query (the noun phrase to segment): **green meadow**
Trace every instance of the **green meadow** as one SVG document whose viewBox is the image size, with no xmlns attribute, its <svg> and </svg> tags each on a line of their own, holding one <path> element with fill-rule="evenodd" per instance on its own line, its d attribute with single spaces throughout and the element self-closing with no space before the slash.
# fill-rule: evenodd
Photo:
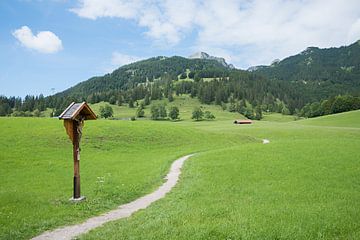
<svg viewBox="0 0 360 240">
<path fill-rule="evenodd" d="M 151 105 L 164 104 L 167 110 L 168 111 L 171 106 L 176 106 L 179 108 L 180 118 L 181 121 L 191 121 L 192 112 L 194 108 L 200 106 L 203 111 L 209 111 L 215 114 L 216 120 L 231 120 L 239 118 L 243 118 L 243 116 L 238 113 L 234 112 L 223 111 L 220 106 L 216 105 L 210 105 L 200 104 L 199 100 L 195 98 L 192 98 L 188 95 L 183 95 L 175 97 L 173 102 L 170 102 L 166 99 L 159 100 L 155 100 L 151 101 Z M 126 105 L 119 106 L 115 105 L 110 105 L 113 110 L 113 117 L 116 119 L 128 119 L 135 115 L 137 107 L 130 108 Z M 106 102 L 99 102 L 101 103 L 92 104 L 90 105 L 96 114 L 100 114 L 99 113 L 100 106 L 105 106 Z M 146 116 L 137 120 L 150 119 L 151 114 L 150 111 L 151 107 L 147 105 L 144 111 Z M 280 114 L 268 114 L 274 116 L 282 116 L 276 118 L 281 120 L 289 118 L 293 120 L 295 118 L 288 116 L 284 116 Z"/>
<path fill-rule="evenodd" d="M 189 119 L 194 103 L 184 103 L 177 99 L 172 104 L 185 104 L 180 107 L 182 121 L 124 121 L 106 120 L 86 121 L 81 148 L 81 171 L 82 193 L 88 199 L 78 204 L 69 203 L 72 192 L 72 147 L 61 121 L 56 119 L 36 118 L 0 118 L 0 239 L 27 239 L 50 229 L 83 221 L 89 217 L 97 215 L 151 192 L 161 184 L 173 160 L 190 153 L 197 153 L 185 163 L 179 184 L 166 197 L 126 219 L 109 223 L 80 237 L 82 239 L 358 239 L 360 235 L 360 111 L 356 111 L 318 118 L 295 121 L 282 115 L 270 114 L 251 125 L 233 125 L 233 120 L 242 116 L 222 111 L 216 106 L 203 106 L 215 114 L 217 120 L 194 122 Z M 114 112 L 116 117 L 127 117 L 136 110 L 120 107 Z M 270 139 L 270 144 L 262 144 L 262 139 Z"/>
</svg>

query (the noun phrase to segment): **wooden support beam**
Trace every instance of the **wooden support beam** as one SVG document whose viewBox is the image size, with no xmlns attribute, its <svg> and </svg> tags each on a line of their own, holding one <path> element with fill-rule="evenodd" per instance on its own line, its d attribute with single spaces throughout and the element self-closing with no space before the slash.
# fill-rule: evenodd
<svg viewBox="0 0 360 240">
<path fill-rule="evenodd" d="M 80 157 L 80 140 L 78 131 L 79 123 L 78 121 L 74 120 L 73 121 L 73 149 L 74 169 L 74 180 L 73 178 L 74 184 L 74 188 L 73 199 L 78 199 L 81 197 L 80 190 L 80 161 L 79 163 Z"/>
</svg>

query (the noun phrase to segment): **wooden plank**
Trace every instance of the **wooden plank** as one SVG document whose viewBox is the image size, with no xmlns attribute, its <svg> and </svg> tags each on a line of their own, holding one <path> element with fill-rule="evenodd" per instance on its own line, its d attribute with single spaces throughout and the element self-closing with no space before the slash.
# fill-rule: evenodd
<svg viewBox="0 0 360 240">
<path fill-rule="evenodd" d="M 80 198 L 81 197 L 80 190 L 80 172 L 79 153 L 80 155 L 79 141 L 78 126 L 79 123 L 78 122 L 74 120 L 73 123 L 73 140 L 74 138 L 73 145 L 73 149 L 74 169 L 74 191 L 73 198 L 76 199 Z"/>
<path fill-rule="evenodd" d="M 68 135 L 70 140 L 73 142 L 74 142 L 74 137 L 73 133 L 74 133 L 73 129 L 74 127 L 73 120 L 64 120 L 64 126 L 66 130 L 67 135 Z"/>
</svg>

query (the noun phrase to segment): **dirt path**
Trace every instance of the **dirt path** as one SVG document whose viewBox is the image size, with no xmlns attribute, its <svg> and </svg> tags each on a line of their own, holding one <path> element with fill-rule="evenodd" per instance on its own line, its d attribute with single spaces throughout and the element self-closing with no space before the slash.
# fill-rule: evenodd
<svg viewBox="0 0 360 240">
<path fill-rule="evenodd" d="M 155 191 L 149 194 L 137 199 L 132 202 L 120 206 L 116 209 L 104 214 L 99 216 L 93 217 L 82 223 L 70 226 L 59 228 L 52 231 L 45 232 L 38 236 L 33 238 L 33 240 L 58 239 L 71 239 L 78 235 L 83 234 L 110 221 L 112 221 L 131 216 L 135 212 L 139 210 L 148 207 L 152 203 L 164 197 L 176 184 L 179 178 L 183 164 L 192 155 L 188 155 L 178 159 L 174 161 L 169 172 L 165 178 L 167 181 Z"/>
</svg>

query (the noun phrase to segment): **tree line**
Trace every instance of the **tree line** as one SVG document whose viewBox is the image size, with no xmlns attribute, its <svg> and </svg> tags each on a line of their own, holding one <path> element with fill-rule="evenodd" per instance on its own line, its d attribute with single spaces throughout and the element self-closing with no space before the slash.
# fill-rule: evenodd
<svg viewBox="0 0 360 240">
<path fill-rule="evenodd" d="M 360 109 L 360 97 L 357 97 L 349 95 L 340 95 L 326 99 L 322 101 L 310 103 L 306 104 L 297 114 L 301 117 L 311 118 L 326 115 L 344 112 L 354 110 Z"/>
<path fill-rule="evenodd" d="M 42 95 L 36 96 L 29 95 L 24 98 L 0 96 L 0 116 L 12 115 L 17 116 L 27 116 L 36 115 L 48 108 L 52 109 L 51 116 L 57 116 L 72 102 L 82 102 L 97 103 L 103 101 L 119 105 L 127 104 L 131 107 L 135 107 L 137 101 L 144 100 L 145 105 L 149 105 L 151 101 L 166 98 L 171 102 L 174 95 L 188 94 L 199 99 L 202 104 L 215 104 L 221 106 L 225 111 L 238 112 L 252 119 L 261 119 L 263 112 L 279 112 L 285 114 L 296 114 L 309 117 L 324 114 L 336 112 L 336 103 L 333 109 L 318 110 L 325 100 L 329 102 L 335 101 L 337 95 L 350 89 L 354 89 L 353 98 L 357 98 L 356 90 L 359 84 L 353 79 L 354 69 L 344 69 L 346 77 L 332 85 L 332 79 L 320 82 L 312 81 L 305 84 L 300 81 L 286 81 L 281 77 L 275 77 L 270 74 L 265 77 L 262 71 L 252 72 L 226 68 L 216 61 L 200 59 L 188 59 L 180 57 L 157 57 L 123 66 L 111 73 L 100 77 L 94 77 L 67 90 L 48 97 Z M 309 55 L 303 54 L 295 62 L 308 60 Z M 354 109 L 354 106 L 341 108 L 343 109 Z M 346 97 L 345 104 L 351 104 Z M 280 68 L 265 68 L 274 70 Z M 295 60 L 290 58 L 287 62 Z M 358 50 L 353 47 L 352 51 Z"/>
</svg>

